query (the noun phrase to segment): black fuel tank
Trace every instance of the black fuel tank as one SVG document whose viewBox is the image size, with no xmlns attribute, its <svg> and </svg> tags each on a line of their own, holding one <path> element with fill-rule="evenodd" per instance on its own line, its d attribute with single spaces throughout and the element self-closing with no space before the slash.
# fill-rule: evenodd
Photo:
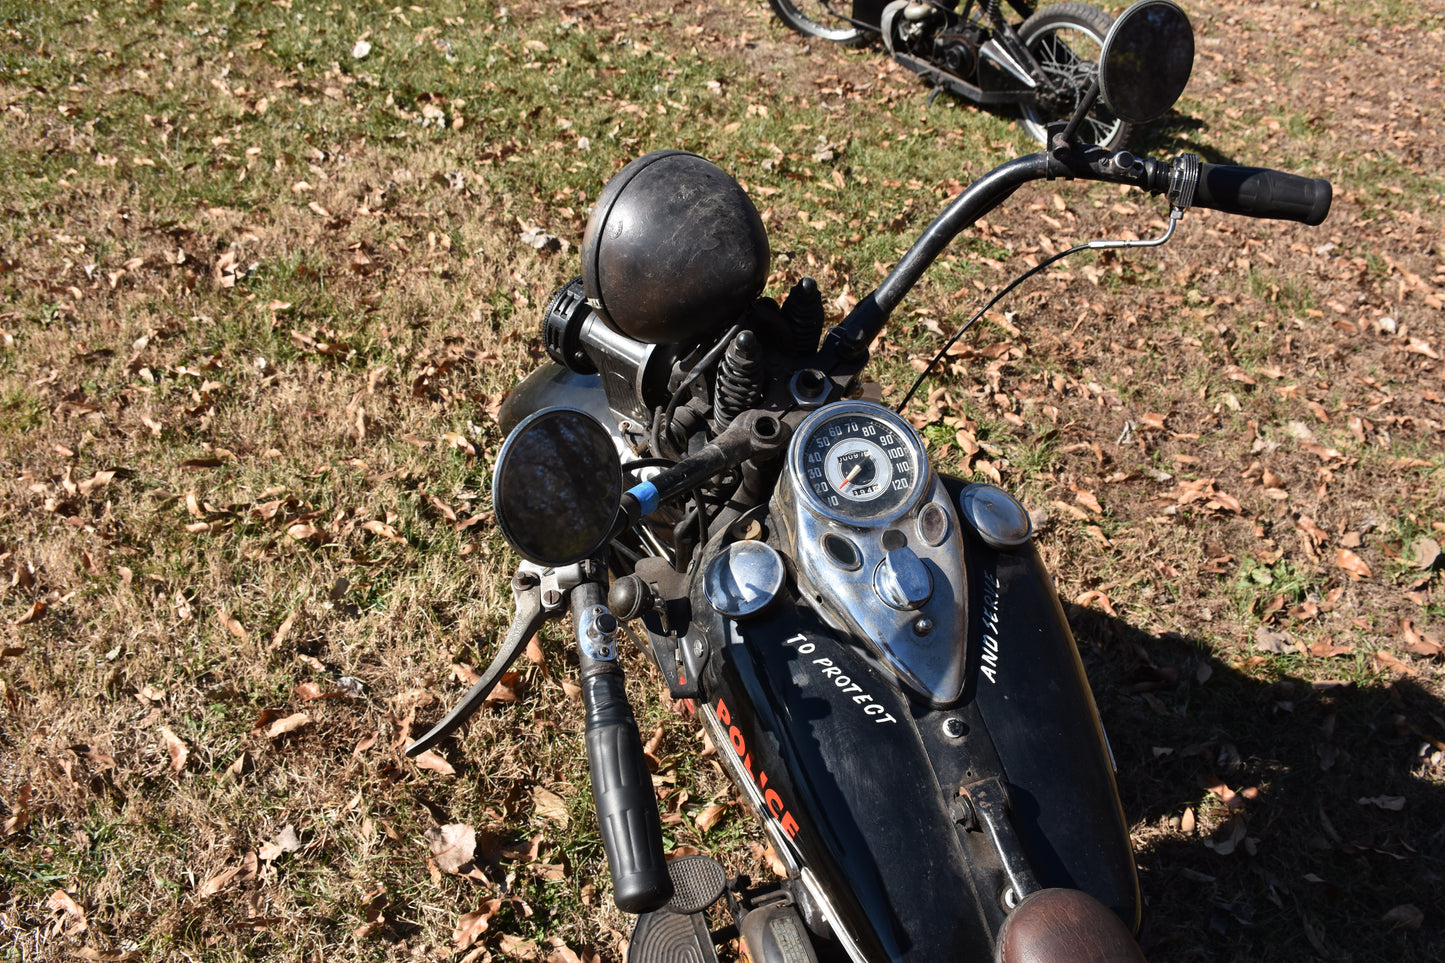
<svg viewBox="0 0 1445 963">
<path fill-rule="evenodd" d="M 849 933 L 870 960 L 992 959 L 994 935 L 1004 919 L 1008 876 L 988 834 L 959 823 L 955 798 L 964 786 L 995 778 L 1008 788 L 1012 829 L 1039 885 L 1083 889 L 1115 910 L 1131 928 L 1138 928 L 1139 902 L 1133 859 L 1103 735 L 1069 627 L 1033 544 L 1003 553 L 966 538 L 970 624 L 965 628 L 970 679 L 957 706 L 934 710 L 903 695 L 887 672 L 792 597 L 759 616 L 736 622 L 712 612 L 699 588 L 693 591 L 694 636 L 706 631 L 712 651 L 699 681 L 725 738 L 721 747 L 753 784 L 774 825 L 817 881 L 832 909 L 833 925 Z"/>
</svg>

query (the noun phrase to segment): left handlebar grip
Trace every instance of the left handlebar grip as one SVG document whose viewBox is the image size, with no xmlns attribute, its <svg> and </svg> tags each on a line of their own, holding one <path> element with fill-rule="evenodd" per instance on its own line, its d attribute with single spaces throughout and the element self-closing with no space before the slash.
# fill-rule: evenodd
<svg viewBox="0 0 1445 963">
<path fill-rule="evenodd" d="M 585 737 L 595 808 L 612 879 L 615 905 L 627 913 L 642 913 L 657 909 L 672 899 L 673 887 L 665 859 L 657 802 L 635 718 L 626 696 L 624 678 L 620 672 L 601 672 L 584 677 L 582 684 L 585 715 Z"/>
<path fill-rule="evenodd" d="M 1276 170 L 1204 163 L 1200 167 L 1200 174 L 1194 202 L 1198 206 L 1251 217 L 1296 221 L 1311 226 L 1319 225 L 1327 217 L 1332 201 L 1332 187 L 1328 180 L 1302 176 Z"/>
</svg>

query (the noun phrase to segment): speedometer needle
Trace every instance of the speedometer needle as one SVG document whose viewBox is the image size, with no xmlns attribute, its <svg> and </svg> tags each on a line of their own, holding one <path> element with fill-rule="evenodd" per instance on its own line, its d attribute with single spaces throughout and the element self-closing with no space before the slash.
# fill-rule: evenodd
<svg viewBox="0 0 1445 963">
<path fill-rule="evenodd" d="M 858 462 L 853 468 L 841 481 L 837 486 L 839 491 L 845 490 L 857 476 L 863 467 L 863 462 Z"/>
</svg>

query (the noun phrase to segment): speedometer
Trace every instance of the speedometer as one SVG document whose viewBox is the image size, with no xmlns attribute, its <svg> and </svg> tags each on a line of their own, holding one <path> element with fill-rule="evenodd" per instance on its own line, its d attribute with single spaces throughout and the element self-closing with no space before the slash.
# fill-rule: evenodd
<svg viewBox="0 0 1445 963">
<path fill-rule="evenodd" d="M 851 523 L 867 522 L 898 514 L 910 507 L 919 494 L 924 461 L 921 443 L 906 422 L 887 409 L 865 401 L 828 406 L 813 413 L 800 427 L 793 451 L 793 470 L 814 508 L 827 516 Z"/>
</svg>

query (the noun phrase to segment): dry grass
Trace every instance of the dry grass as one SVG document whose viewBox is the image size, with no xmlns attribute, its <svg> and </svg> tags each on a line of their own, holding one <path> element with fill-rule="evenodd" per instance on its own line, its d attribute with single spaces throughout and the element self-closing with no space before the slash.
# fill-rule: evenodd
<svg viewBox="0 0 1445 963">
<path fill-rule="evenodd" d="M 934 103 L 875 53 L 806 48 L 757 5 L 394 5 L 160 1 L 0 5 L 0 815 L 0 958 L 229 959 L 614 956 L 627 923 L 607 898 L 560 629 L 436 769 L 418 768 L 400 749 L 456 696 L 508 620 L 511 557 L 490 526 L 487 467 L 500 438 L 491 417 L 504 392 L 539 360 L 536 326 L 549 293 L 573 274 L 587 206 L 611 171 L 649 148 L 691 146 L 736 172 L 760 200 L 774 243 L 774 294 L 811 272 L 830 295 L 863 293 L 953 188 L 1023 146 L 1008 119 Z M 1439 658 L 1422 654 L 1445 630 L 1439 571 L 1414 565 L 1425 538 L 1442 539 L 1441 181 L 1425 159 L 1444 118 L 1434 57 L 1441 23 L 1388 5 L 1225 5 L 1194 13 L 1203 53 L 1179 122 L 1150 131 L 1150 151 L 1192 150 L 1334 177 L 1338 207 L 1321 232 L 1190 215 L 1181 241 L 1152 256 L 1081 262 L 1030 290 L 982 334 L 919 412 L 943 465 L 998 475 L 1052 517 L 1043 541 L 1093 669 L 1139 843 L 1155 958 L 1437 958 L 1442 942 L 1442 694 Z M 1075 237 L 1145 228 L 1152 206 L 1059 184 L 1020 200 L 946 259 L 891 332 L 878 371 L 892 391 L 999 264 Z M 637 665 L 632 685 L 656 749 L 670 846 L 702 846 L 754 866 L 750 831 L 735 806 L 710 830 L 697 825 L 708 804 L 731 799 L 694 733 Z M 463 822 L 478 831 L 477 878 L 443 872 L 429 857 L 426 831 Z M 1406 97 L 1395 74 L 1362 69 L 1382 49 L 1414 72 Z M 480 910 L 490 928 L 457 940 L 461 914 Z M 524 228 L 568 242 L 560 252 L 522 244 Z M 1219 852 L 1237 818 L 1253 841 Z"/>
</svg>

